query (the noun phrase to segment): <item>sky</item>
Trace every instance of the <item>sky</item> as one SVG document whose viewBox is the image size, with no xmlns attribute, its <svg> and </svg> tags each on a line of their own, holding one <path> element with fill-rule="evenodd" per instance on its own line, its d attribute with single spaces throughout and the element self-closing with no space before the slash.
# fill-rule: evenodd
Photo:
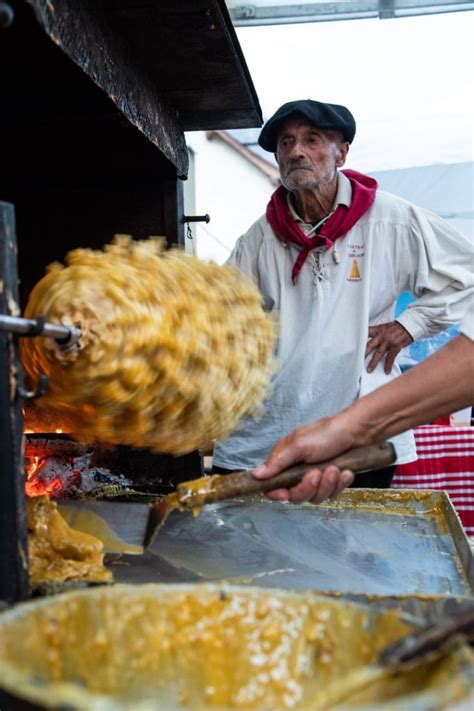
<svg viewBox="0 0 474 711">
<path fill-rule="evenodd" d="M 266 119 L 283 103 L 300 98 L 310 98 L 346 105 L 356 117 L 358 129 L 346 166 L 366 170 L 377 170 L 473 160 L 474 148 L 474 48 L 474 11 L 384 20 L 358 20 L 235 28 Z"/>
</svg>

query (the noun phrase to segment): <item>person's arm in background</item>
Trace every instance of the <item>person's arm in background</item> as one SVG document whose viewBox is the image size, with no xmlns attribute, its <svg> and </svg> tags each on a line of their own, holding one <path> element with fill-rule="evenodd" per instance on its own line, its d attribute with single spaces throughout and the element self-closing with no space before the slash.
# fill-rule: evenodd
<svg viewBox="0 0 474 711">
<path fill-rule="evenodd" d="M 473 328 L 474 314 L 472 310 L 467 317 L 471 322 L 465 330 L 468 335 L 461 334 L 425 361 L 390 383 L 357 400 L 349 407 L 337 414 L 296 430 L 278 442 L 265 462 L 254 470 L 255 478 L 269 478 L 295 463 L 323 461 L 336 456 L 353 447 L 377 443 L 410 428 L 474 404 L 474 357 Z M 319 503 L 327 498 L 337 496 L 344 488 L 352 483 L 353 473 L 347 470 L 342 472 L 335 467 L 329 467 L 323 472 L 316 468 L 308 472 L 299 485 L 289 490 L 279 489 L 267 494 L 270 498 L 297 502 L 308 501 Z"/>
</svg>

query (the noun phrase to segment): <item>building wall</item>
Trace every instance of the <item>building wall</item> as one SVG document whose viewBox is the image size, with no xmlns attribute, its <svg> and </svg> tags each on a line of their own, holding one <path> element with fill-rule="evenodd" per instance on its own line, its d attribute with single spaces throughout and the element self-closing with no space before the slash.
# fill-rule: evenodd
<svg viewBox="0 0 474 711">
<path fill-rule="evenodd" d="M 211 218 L 210 223 L 192 225 L 195 250 L 199 257 L 207 260 L 211 259 L 221 264 L 227 259 L 238 237 L 247 231 L 250 225 L 263 214 L 271 195 L 275 188 L 264 174 L 230 146 L 217 137 L 209 140 L 203 132 L 187 133 L 186 140 L 194 155 L 194 172 L 196 179 L 190 174 L 185 194 L 185 210 L 188 215 L 188 203 L 193 192 L 195 214 L 209 214 Z"/>
</svg>

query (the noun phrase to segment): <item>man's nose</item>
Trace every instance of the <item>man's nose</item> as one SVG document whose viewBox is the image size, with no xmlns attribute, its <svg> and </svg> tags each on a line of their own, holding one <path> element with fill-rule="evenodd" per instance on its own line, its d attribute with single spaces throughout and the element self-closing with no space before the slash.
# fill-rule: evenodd
<svg viewBox="0 0 474 711">
<path fill-rule="evenodd" d="M 303 144 L 299 141 L 295 141 L 291 146 L 289 153 L 289 156 L 294 159 L 296 158 L 300 158 L 305 156 L 304 148 Z"/>
</svg>

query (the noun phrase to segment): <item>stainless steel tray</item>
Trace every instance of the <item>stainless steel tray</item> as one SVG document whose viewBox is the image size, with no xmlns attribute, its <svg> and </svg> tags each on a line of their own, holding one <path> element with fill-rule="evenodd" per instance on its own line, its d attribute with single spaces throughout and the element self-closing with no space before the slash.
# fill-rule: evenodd
<svg viewBox="0 0 474 711">
<path fill-rule="evenodd" d="M 413 596 L 470 597 L 474 589 L 474 561 L 467 537 L 447 495 L 440 491 L 355 489 L 344 492 L 338 500 L 317 506 L 244 499 L 207 505 L 195 519 L 190 513 L 172 512 L 150 550 L 139 556 L 108 556 L 108 563 L 117 582 L 207 582 L 221 580 L 239 584 L 291 589 L 308 589 L 363 598 L 370 596 Z"/>
</svg>

